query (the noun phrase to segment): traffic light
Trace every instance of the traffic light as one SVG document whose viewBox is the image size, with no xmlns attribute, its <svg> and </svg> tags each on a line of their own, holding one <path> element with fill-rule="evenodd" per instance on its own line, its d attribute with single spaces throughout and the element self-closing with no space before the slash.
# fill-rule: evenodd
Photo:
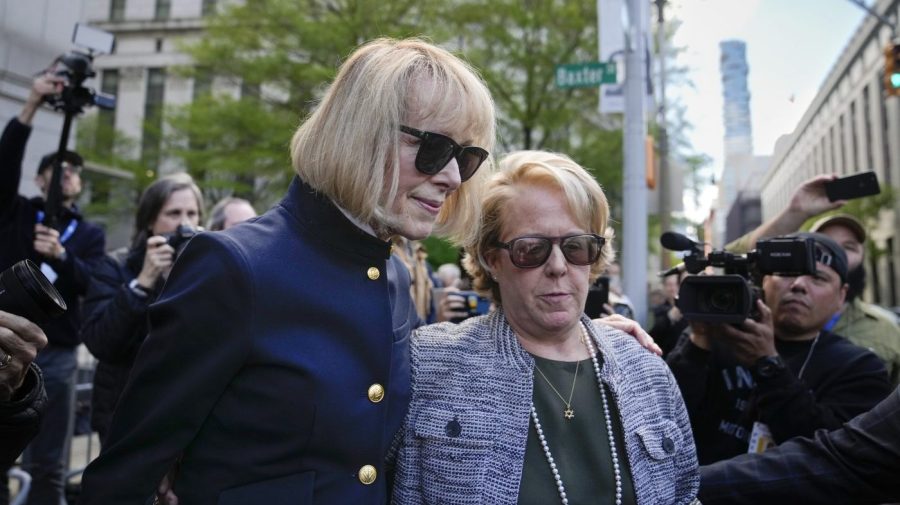
<svg viewBox="0 0 900 505">
<path fill-rule="evenodd" d="M 891 42 L 885 48 L 884 53 L 885 57 L 884 84 L 885 89 L 888 96 L 900 96 L 900 43 L 896 42 Z"/>
</svg>

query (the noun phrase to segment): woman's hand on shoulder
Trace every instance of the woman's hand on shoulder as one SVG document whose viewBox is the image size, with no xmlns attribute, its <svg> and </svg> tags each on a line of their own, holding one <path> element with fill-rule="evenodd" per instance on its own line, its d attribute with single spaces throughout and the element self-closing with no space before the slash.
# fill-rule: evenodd
<svg viewBox="0 0 900 505">
<path fill-rule="evenodd" d="M 596 324 L 603 324 L 624 332 L 634 337 L 640 345 L 649 351 L 659 356 L 662 356 L 662 350 L 655 342 L 651 336 L 635 321 L 618 314 L 608 316 L 592 320 Z"/>
</svg>

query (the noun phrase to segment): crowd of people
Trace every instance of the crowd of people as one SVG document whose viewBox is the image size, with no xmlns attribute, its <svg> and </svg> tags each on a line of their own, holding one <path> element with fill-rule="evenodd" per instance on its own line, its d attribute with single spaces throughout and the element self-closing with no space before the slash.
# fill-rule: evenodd
<svg viewBox="0 0 900 505">
<path fill-rule="evenodd" d="M 824 184 L 834 176 L 818 176 L 797 187 L 788 208 L 727 248 L 740 254 L 768 236 L 802 240 L 814 249 L 815 271 L 802 275 L 765 275 L 752 317 L 730 324 L 693 321 L 678 307 L 679 273 L 665 277 L 648 335 L 637 323 L 618 279 L 607 196 L 588 171 L 563 153 L 517 151 L 493 160 L 496 120 L 491 95 L 476 71 L 450 52 L 418 39 L 379 39 L 361 45 L 343 64 L 315 108 L 296 130 L 289 148 L 295 177 L 282 201 L 258 217 L 249 201 L 230 197 L 215 204 L 201 234 L 205 205 L 201 187 L 184 172 L 161 177 L 142 191 L 129 246 L 106 253 L 104 234 L 77 209 L 83 161 L 74 151 L 42 158 L 35 179 L 44 196 L 28 199 L 17 194 L 30 124 L 45 95 L 59 93 L 64 82 L 50 74 L 37 78 L 21 112 L 0 136 L 0 235 L 0 272 L 25 258 L 34 262 L 66 301 L 66 315 L 40 324 L 0 309 L 0 468 L 9 468 L 24 449 L 21 467 L 35 478 L 27 503 L 60 505 L 67 435 L 71 429 L 76 346 L 83 342 L 96 360 L 90 425 L 99 435 L 102 451 L 84 472 L 78 504 L 197 503 L 545 504 L 550 503 L 879 503 L 900 499 L 900 487 L 892 477 L 900 462 L 900 330 L 889 314 L 863 301 L 866 227 L 825 197 Z M 462 247 L 461 263 L 431 268 L 421 240 L 434 233 Z M 61 171 L 63 202 L 57 228 L 45 225 L 45 204 L 54 167 Z M 603 315 L 585 315 L 586 300 L 603 274 L 608 291 Z M 464 292 L 486 300 L 489 313 L 472 317 Z M 799 228 L 817 217 L 809 232 Z"/>
</svg>

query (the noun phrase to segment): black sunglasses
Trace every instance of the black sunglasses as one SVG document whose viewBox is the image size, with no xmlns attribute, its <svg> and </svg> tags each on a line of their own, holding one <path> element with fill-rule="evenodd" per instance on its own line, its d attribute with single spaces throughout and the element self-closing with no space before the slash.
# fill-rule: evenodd
<svg viewBox="0 0 900 505">
<path fill-rule="evenodd" d="M 442 134 L 424 131 L 401 125 L 399 129 L 403 132 L 418 138 L 422 141 L 417 152 L 415 163 L 417 170 L 426 175 L 434 175 L 440 172 L 452 158 L 456 158 L 459 169 L 461 182 L 464 182 L 473 176 L 489 154 L 486 150 L 475 146 L 461 146 L 451 138 Z"/>
<path fill-rule="evenodd" d="M 561 237 L 527 236 L 513 239 L 505 243 L 497 242 L 495 246 L 508 250 L 511 262 L 518 268 L 535 268 L 544 264 L 550 256 L 554 242 L 559 243 L 561 251 L 568 262 L 575 265 L 591 265 L 599 259 L 605 241 L 604 237 L 594 234 L 580 234 Z"/>
</svg>

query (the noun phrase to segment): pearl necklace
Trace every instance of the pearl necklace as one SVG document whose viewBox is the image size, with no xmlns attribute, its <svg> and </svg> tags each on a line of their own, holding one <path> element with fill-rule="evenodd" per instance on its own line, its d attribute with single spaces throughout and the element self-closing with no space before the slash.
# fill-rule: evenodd
<svg viewBox="0 0 900 505">
<path fill-rule="evenodd" d="M 621 474 L 614 436 L 612 423 L 607 398 L 601 377 L 599 364 L 593 344 L 583 324 L 579 324 L 582 335 L 582 340 L 585 344 L 592 360 L 596 378 L 601 395 L 606 426 L 609 442 L 616 486 L 615 501 L 616 505 L 621 505 L 622 499 L 622 489 Z M 563 505 L 568 505 L 568 500 L 562 480 L 542 429 L 533 400 L 531 406 L 531 414 L 538 437 L 552 473 Z"/>
</svg>

